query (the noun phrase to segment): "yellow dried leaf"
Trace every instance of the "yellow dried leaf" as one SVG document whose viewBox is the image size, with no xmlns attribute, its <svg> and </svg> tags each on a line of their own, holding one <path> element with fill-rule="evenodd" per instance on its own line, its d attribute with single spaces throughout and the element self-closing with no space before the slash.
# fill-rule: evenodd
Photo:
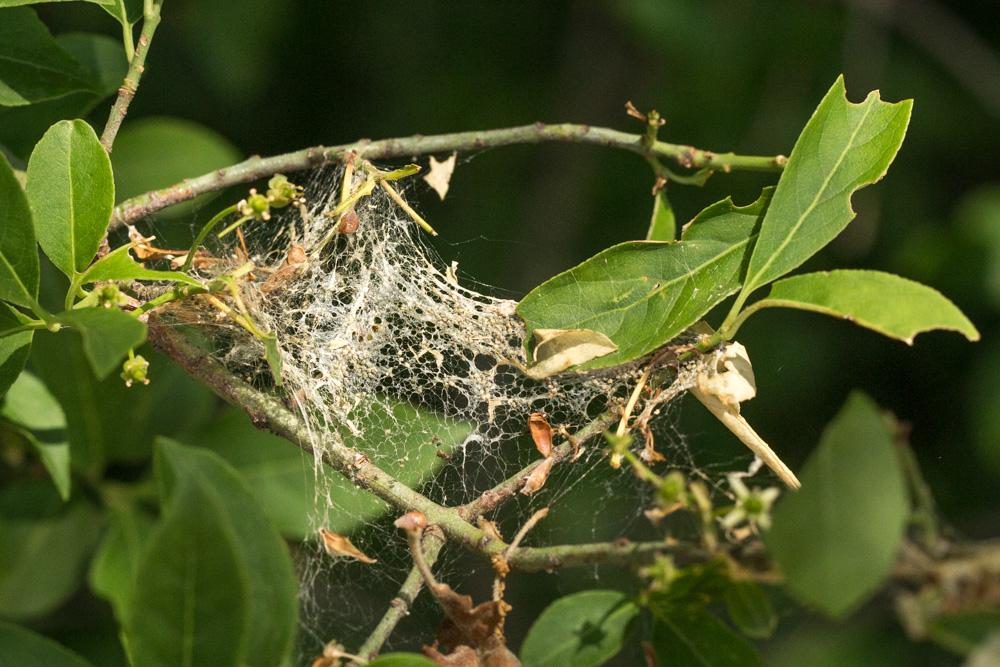
<svg viewBox="0 0 1000 667">
<path fill-rule="evenodd" d="M 330 555 L 336 557 L 346 557 L 354 559 L 367 564 L 375 564 L 377 560 L 369 557 L 352 544 L 348 537 L 335 533 L 324 528 L 320 528 L 319 533 L 326 551 Z"/>
<path fill-rule="evenodd" d="M 436 191 L 442 201 L 444 200 L 448 191 L 450 182 L 455 166 L 457 153 L 453 153 L 450 157 L 440 162 L 431 156 L 429 160 L 429 172 L 423 176 L 423 180 L 432 188 Z"/>
<path fill-rule="evenodd" d="M 594 359 L 612 353 L 618 349 L 617 345 L 602 333 L 586 329 L 535 329 L 533 333 L 536 343 L 533 356 L 533 365 L 527 369 L 526 374 L 533 379 L 543 379 Z"/>
</svg>

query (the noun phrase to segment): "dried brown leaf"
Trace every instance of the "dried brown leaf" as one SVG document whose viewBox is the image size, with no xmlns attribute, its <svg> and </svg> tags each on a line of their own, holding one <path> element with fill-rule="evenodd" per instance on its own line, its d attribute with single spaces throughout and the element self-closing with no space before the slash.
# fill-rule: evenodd
<svg viewBox="0 0 1000 667">
<path fill-rule="evenodd" d="M 618 349 L 617 345 L 602 333 L 586 329 L 535 329 L 533 333 L 536 344 L 533 356 L 533 365 L 527 369 L 526 374 L 533 379 L 543 379 L 594 359 L 612 353 Z"/>
<path fill-rule="evenodd" d="M 346 557 L 354 559 L 367 564 L 371 564 L 378 563 L 376 559 L 371 558 L 355 547 L 348 537 L 332 532 L 325 528 L 320 528 L 319 533 L 326 551 L 330 555 L 336 557 Z"/>
<path fill-rule="evenodd" d="M 521 490 L 521 494 L 528 496 L 532 495 L 543 487 L 552 468 L 555 462 L 555 458 L 550 456 L 542 461 L 539 465 L 534 468 L 528 476 Z"/>
<path fill-rule="evenodd" d="M 457 153 L 453 153 L 448 158 L 443 161 L 436 160 L 432 155 L 429 160 L 429 172 L 423 176 L 423 180 L 437 193 L 442 201 L 444 200 L 448 191 L 451 178 L 455 168 Z"/>
<path fill-rule="evenodd" d="M 533 412 L 528 419 L 528 424 L 530 433 L 536 447 L 543 457 L 549 457 L 552 453 L 552 436 L 553 432 L 552 428 L 543 414 L 539 412 Z"/>
</svg>

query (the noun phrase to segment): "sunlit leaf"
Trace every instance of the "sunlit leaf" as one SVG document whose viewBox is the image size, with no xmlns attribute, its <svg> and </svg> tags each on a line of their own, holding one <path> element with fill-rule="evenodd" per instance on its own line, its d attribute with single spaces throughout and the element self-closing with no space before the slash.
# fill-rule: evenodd
<svg viewBox="0 0 1000 667">
<path fill-rule="evenodd" d="M 537 328 L 532 332 L 535 340 L 532 366 L 527 369 L 526 374 L 533 379 L 542 379 L 617 351 L 617 345 L 602 333 L 587 329 L 545 329 Z"/>
<path fill-rule="evenodd" d="M 62 49 L 31 8 L 9 8 L 14 3 L 4 0 L 0 2 L 0 106 L 21 106 L 59 97 L 78 91 L 94 91 L 94 85 L 85 69 Z"/>
<path fill-rule="evenodd" d="M 21 667 L 90 667 L 90 663 L 60 644 L 48 638 L 19 626 L 0 620 L 0 664 Z"/>
<path fill-rule="evenodd" d="M 786 495 L 773 512 L 773 527 L 765 536 L 766 544 L 784 576 L 787 590 L 802 602 L 816 607 L 834 617 L 841 617 L 862 602 L 884 579 L 892 568 L 909 514 L 908 496 L 890 431 L 877 406 L 865 395 L 854 392 L 827 428 L 818 447 L 802 469 L 802 490 Z"/>
<path fill-rule="evenodd" d="M 25 307 L 31 307 L 37 297 L 39 282 L 39 258 L 31 212 L 24 192 L 5 156 L 0 152 L 0 223 L 4 232 L 0 236 L 0 298 Z"/>
<path fill-rule="evenodd" d="M 31 206 L 38 242 L 54 265 L 69 277 L 85 270 L 95 255 L 109 223 L 114 200 L 114 183 L 109 159 L 92 128 L 83 120 L 59 121 L 50 128 L 35 147 L 28 164 L 27 198 Z"/>
<path fill-rule="evenodd" d="M 57 316 L 58 321 L 70 327 L 82 336 L 84 351 L 96 377 L 101 380 L 118 368 L 129 351 L 141 345 L 145 340 L 147 332 L 146 325 L 134 317 L 116 309 L 97 307 L 66 311 Z"/>
<path fill-rule="evenodd" d="M 65 415 L 58 402 L 39 379 L 31 373 L 23 372 L 11 387 L 4 401 L 2 412 L 2 416 L 28 429 L 43 431 L 64 429 L 66 425 Z"/>
<path fill-rule="evenodd" d="M 649 226 L 646 236 L 646 240 L 653 241 L 673 241 L 676 237 L 677 225 L 675 215 L 664 190 L 661 190 L 654 195 L 654 204 Z"/>
<path fill-rule="evenodd" d="M 912 345 L 915 336 L 922 332 L 941 329 L 957 331 L 973 342 L 979 339 L 979 331 L 954 304 L 935 289 L 889 273 L 863 270 L 839 270 L 798 275 L 775 282 L 768 296 L 756 305 L 760 307 L 784 307 L 812 311 L 843 319 Z"/>
<path fill-rule="evenodd" d="M 534 289 L 519 304 L 517 310 L 530 332 L 536 329 L 590 329 L 608 336 L 618 347 L 617 351 L 597 358 L 578 367 L 583 370 L 612 366 L 634 360 L 662 346 L 697 321 L 714 306 L 739 289 L 746 260 L 754 238 L 754 230 L 767 206 L 769 191 L 765 191 L 757 201 L 745 207 L 737 207 L 728 199 L 709 206 L 686 226 L 680 242 L 637 241 L 620 244 L 602 252 Z"/>
<path fill-rule="evenodd" d="M 130 253 L 131 245 L 123 245 L 108 254 L 90 266 L 85 272 L 80 281 L 81 285 L 103 281 L 142 280 L 174 282 L 200 286 L 199 282 L 186 274 L 176 271 L 155 270 L 149 269 L 134 260 Z"/>
<path fill-rule="evenodd" d="M 559 598 L 545 609 L 529 630 L 521 647 L 520 658 L 525 667 L 560 667 L 567 664 L 576 667 L 595 667 L 603 664 L 623 648 L 630 622 L 639 614 L 639 607 L 621 592 L 607 590 L 589 590 Z"/>
<path fill-rule="evenodd" d="M 796 268 L 836 237 L 855 216 L 850 199 L 856 190 L 880 180 L 885 174 L 903 140 L 909 120 L 912 102 L 908 100 L 894 104 L 882 102 L 877 91 L 873 92 L 859 105 L 847 101 L 843 77 L 839 77 L 819 105 L 798 138 L 784 169 L 765 217 L 751 258 L 744 290 L 746 294 Z"/>
</svg>

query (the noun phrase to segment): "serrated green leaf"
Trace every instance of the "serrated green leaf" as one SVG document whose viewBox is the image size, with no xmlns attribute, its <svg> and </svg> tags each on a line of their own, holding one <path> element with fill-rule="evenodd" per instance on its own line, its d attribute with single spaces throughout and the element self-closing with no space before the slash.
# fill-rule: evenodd
<svg viewBox="0 0 1000 667">
<path fill-rule="evenodd" d="M 7 485 L 0 497 L 0 557 L 0 617 L 24 619 L 44 616 L 66 601 L 80 586 L 84 566 L 99 535 L 101 516 L 95 509 L 82 500 L 65 505 L 47 480 L 25 480 Z"/>
<path fill-rule="evenodd" d="M 0 621 L 0 665 L 15 667 L 92 667 L 90 663 L 60 644 L 48 638 L 16 625 Z"/>
<path fill-rule="evenodd" d="M 31 212 L 24 192 L 5 156 L 0 152 L 0 223 L 4 232 L 0 236 L 0 298 L 30 309 L 36 301 L 39 283 L 39 260 Z"/>
<path fill-rule="evenodd" d="M 84 273 L 80 281 L 81 285 L 103 281 L 144 280 L 183 283 L 196 286 L 202 285 L 197 280 L 181 272 L 148 269 L 134 260 L 130 253 L 131 245 L 123 245 L 103 257 L 90 266 Z"/>
<path fill-rule="evenodd" d="M 560 598 L 548 606 L 531 627 L 521 647 L 520 658 L 525 667 L 554 667 L 568 665 L 579 667 L 597 667 L 616 655 L 623 647 L 630 622 L 639 614 L 639 607 L 621 592 L 609 590 L 589 590 Z"/>
<path fill-rule="evenodd" d="M 114 184 L 110 161 L 92 128 L 83 120 L 59 121 L 48 130 L 33 150 L 28 165 L 27 197 L 31 208 L 38 242 L 53 264 L 69 277 L 85 270 L 93 258 L 106 232 L 114 202 Z"/>
<path fill-rule="evenodd" d="M 814 606 L 832 616 L 841 617 L 862 602 L 888 575 L 894 562 L 909 515 L 908 495 L 889 428 L 875 403 L 861 392 L 854 392 L 826 429 L 819 446 L 801 470 L 802 488 L 798 493 L 785 495 L 773 512 L 773 527 L 765 536 L 765 542 L 784 576 L 788 591 L 802 602 Z"/>
<path fill-rule="evenodd" d="M 675 667 L 751 667 L 763 664 L 760 657 L 750 644 L 704 608 L 695 607 L 664 617 L 658 617 L 652 630 L 652 644 L 659 664 Z"/>
<path fill-rule="evenodd" d="M 746 635 L 750 637 L 761 639 L 770 637 L 776 628 L 778 619 L 767 596 L 759 585 L 751 581 L 733 581 L 726 589 L 723 597 L 728 615 L 736 627 Z"/>
<path fill-rule="evenodd" d="M 62 49 L 32 9 L 26 7 L 10 8 L 10 4 L 0 4 L 0 106 L 21 106 L 56 98 L 78 91 L 93 92 L 94 86 L 85 69 Z"/>
<path fill-rule="evenodd" d="M 30 352 L 34 331 L 30 330 L 17 333 L 0 336 L 0 396 L 6 393 L 9 388 L 16 380 L 24 368 Z M 22 325 L 22 317 L 8 305 L 0 303 L 0 334 Z"/>
<path fill-rule="evenodd" d="M 913 281 L 888 273 L 863 270 L 838 270 L 799 275 L 775 282 L 766 298 L 755 304 L 754 308 L 783 307 L 812 311 L 843 319 L 911 345 L 915 336 L 922 332 L 943 329 L 957 331 L 973 342 L 981 337 L 975 327 L 957 307 L 937 290 Z"/>
<path fill-rule="evenodd" d="M 151 516 L 139 508 L 131 505 L 112 507 L 110 511 L 110 523 L 92 560 L 88 576 L 89 587 L 98 595 L 110 602 L 120 623 L 124 624 L 125 615 L 129 607 L 130 597 L 136 583 L 143 549 L 149 540 L 155 523 Z"/>
<path fill-rule="evenodd" d="M 382 655 L 367 663 L 368 667 L 437 667 L 437 663 L 420 654 L 410 653 L 391 653 Z"/>
<path fill-rule="evenodd" d="M 672 208 L 664 190 L 661 190 L 654 195 L 654 204 L 649 227 L 646 236 L 646 240 L 653 241 L 673 241 L 676 237 L 676 219 Z"/>
<path fill-rule="evenodd" d="M 192 664 L 190 651 L 211 653 L 218 650 L 226 657 L 204 664 L 242 664 L 268 666 L 281 664 L 290 653 L 297 624 L 297 585 L 291 560 L 284 542 L 237 472 L 217 455 L 199 448 L 186 447 L 161 438 L 157 446 L 156 475 L 166 510 L 164 522 L 156 531 L 142 559 L 127 618 L 129 644 L 136 664 Z M 172 574 L 161 573 L 164 552 L 180 561 Z M 191 598 L 195 599 L 194 622 L 185 622 L 183 611 Z M 190 566 L 207 560 L 207 572 L 194 572 Z M 179 550 L 153 546 L 166 539 Z M 218 616 L 231 616 L 225 623 Z"/>
<path fill-rule="evenodd" d="M 765 191 L 757 201 L 747 206 L 735 206 L 729 198 L 708 207 L 686 226 L 680 242 L 659 242 L 639 241 L 623 243 L 606 250 L 535 288 L 518 304 L 517 313 L 526 323 L 529 333 L 536 329 L 590 329 L 606 335 L 618 346 L 618 350 L 582 365 L 581 370 L 614 366 L 639 358 L 668 342 L 697 321 L 713 307 L 740 288 L 743 270 L 754 238 L 754 230 L 767 206 L 769 192 Z"/>
<path fill-rule="evenodd" d="M 751 258 L 743 294 L 747 294 L 796 268 L 836 237 L 855 216 L 850 200 L 855 191 L 879 180 L 883 177 L 902 143 L 909 120 L 912 102 L 908 100 L 894 104 L 882 102 L 877 91 L 873 92 L 859 105 L 847 101 L 844 81 L 841 75 L 823 99 L 800 135 L 784 169 L 765 217 Z"/>
<path fill-rule="evenodd" d="M 45 386 L 43 382 L 30 372 L 23 372 L 10 388 L 4 402 L 1 414 L 7 419 L 26 428 L 38 431 L 60 430 L 66 428 L 66 421 L 62 408 Z"/>
<path fill-rule="evenodd" d="M 83 349 L 97 379 L 103 379 L 117 369 L 129 351 L 141 345 L 146 340 L 147 326 L 134 317 L 116 309 L 95 307 L 66 311 L 55 316 L 59 322 L 70 327 L 81 335 L 83 343 Z"/>
</svg>

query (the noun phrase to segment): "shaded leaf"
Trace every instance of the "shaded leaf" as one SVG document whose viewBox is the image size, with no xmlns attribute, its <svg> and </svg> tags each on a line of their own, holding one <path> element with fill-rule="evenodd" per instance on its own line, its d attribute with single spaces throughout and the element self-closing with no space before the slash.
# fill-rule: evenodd
<svg viewBox="0 0 1000 667">
<path fill-rule="evenodd" d="M 110 161 L 92 128 L 83 120 L 59 121 L 48 130 L 33 150 L 28 165 L 27 197 L 31 206 L 38 242 L 53 264 L 69 277 L 86 269 L 95 254 L 108 226 L 114 201 L 114 184 Z"/>
<path fill-rule="evenodd" d="M 0 336 L 0 396 L 2 396 L 19 376 L 25 365 L 29 355 L 35 331 L 28 331 Z M 0 303 L 0 333 L 22 325 L 22 316 L 6 304 Z"/>
<path fill-rule="evenodd" d="M 58 321 L 71 327 L 82 336 L 84 352 L 96 377 L 101 380 L 118 368 L 129 351 L 141 345 L 146 340 L 147 326 L 131 315 L 115 309 L 98 307 L 66 311 L 57 316 Z"/>
<path fill-rule="evenodd" d="M 236 472 L 219 457 L 207 451 L 161 440 L 157 450 L 156 473 L 165 509 L 164 518 L 153 532 L 140 561 L 126 619 L 126 633 L 134 662 L 145 665 L 220 664 L 277 665 L 289 656 L 297 622 L 296 583 L 290 557 L 279 535 Z"/>
<path fill-rule="evenodd" d="M 677 226 L 675 215 L 664 190 L 661 190 L 654 195 L 654 205 L 648 230 L 646 236 L 646 240 L 653 241 L 673 241 L 676 237 Z"/>
<path fill-rule="evenodd" d="M 382 655 L 367 663 L 368 667 L 437 667 L 437 663 L 421 655 L 410 653 L 391 653 Z"/>
<path fill-rule="evenodd" d="M 282 364 L 282 360 L 281 353 L 278 347 L 278 341 L 275 333 L 269 333 L 260 339 L 264 346 L 265 352 L 265 359 L 267 363 L 273 379 L 276 386 L 281 387 L 283 383 L 281 374 Z"/>
<path fill-rule="evenodd" d="M 755 638 L 766 638 L 771 636 L 776 628 L 778 620 L 770 601 L 760 586 L 753 581 L 734 581 L 725 589 L 724 600 L 727 612 L 733 623 L 746 635 Z"/>
<path fill-rule="evenodd" d="M 200 286 L 199 282 L 186 274 L 175 271 L 165 271 L 148 269 L 134 260 L 130 253 L 131 245 L 123 245 L 92 264 L 85 272 L 80 281 L 80 285 L 103 281 L 141 280 L 166 281 Z"/>
<path fill-rule="evenodd" d="M 841 75 L 820 103 L 798 138 L 784 169 L 765 217 L 751 258 L 743 293 L 747 294 L 796 268 L 836 237 L 855 216 L 850 199 L 856 190 L 880 180 L 885 174 L 903 140 L 910 116 L 912 99 L 893 104 L 882 102 L 877 91 L 872 92 L 860 105 L 847 101 L 844 81 Z"/>
<path fill-rule="evenodd" d="M 90 667 L 90 663 L 60 644 L 48 638 L 16 625 L 0 621 L 0 665 L 22 667 Z"/>
<path fill-rule="evenodd" d="M 0 236 L 0 298 L 28 308 L 32 307 L 38 294 L 39 278 L 39 258 L 31 212 L 24 192 L 5 156 L 0 152 L 0 223 L 4 232 Z"/>
<path fill-rule="evenodd" d="M 57 400 L 49 392 L 42 381 L 30 372 L 23 372 L 12 385 L 5 399 L 2 411 L 2 416 L 26 428 L 39 431 L 60 430 L 66 427 L 65 415 Z"/>
<path fill-rule="evenodd" d="M 784 576 L 787 590 L 802 602 L 816 607 L 834 617 L 842 616 L 862 602 L 891 571 L 909 514 L 908 496 L 889 429 L 876 405 L 865 395 L 855 391 L 826 429 L 819 446 L 802 469 L 803 490 L 786 496 L 773 512 L 773 527 L 765 536 L 765 542 Z"/>
<path fill-rule="evenodd" d="M 129 608 L 131 594 L 135 586 L 143 549 L 149 540 L 155 523 L 152 517 L 137 507 L 129 505 L 111 507 L 109 525 L 91 563 L 88 578 L 90 588 L 97 594 L 110 602 L 120 623 L 124 623 L 126 613 Z"/>
<path fill-rule="evenodd" d="M 121 23 L 131 25 L 138 21 L 142 16 L 142 0 L 84 0 L 87 2 L 98 5 Z M 0 0 L 0 7 L 13 7 L 27 5 L 75 1 L 73 0 Z"/>
<path fill-rule="evenodd" d="M 799 275 L 775 282 L 766 298 L 757 303 L 756 307 L 784 307 L 812 311 L 844 319 L 911 345 L 915 336 L 922 332 L 943 329 L 957 331 L 973 342 L 979 339 L 979 331 L 954 304 L 935 289 L 889 273 L 863 270 L 839 270 Z"/>
<path fill-rule="evenodd" d="M 520 657 L 525 667 L 573 665 L 577 667 L 599 666 L 616 655 L 623 647 L 630 622 L 639 614 L 639 608 L 622 593 L 609 590 L 590 590 L 562 597 L 548 606 L 530 628 L 521 648 Z"/>
<path fill-rule="evenodd" d="M 68 599 L 78 588 L 83 578 L 83 570 L 99 534 L 101 517 L 95 509 L 83 501 L 64 504 L 48 480 L 27 480 L 7 485 L 0 497 L 0 552 L 0 618 L 38 618 L 52 611 Z"/>
<path fill-rule="evenodd" d="M 652 642 L 658 665 L 673 667 L 749 667 L 762 664 L 760 657 L 749 643 L 711 613 L 700 607 L 692 607 L 667 616 L 658 616 L 652 630 Z"/>
<path fill-rule="evenodd" d="M 754 238 L 754 230 L 767 206 L 769 191 L 765 190 L 757 201 L 740 208 L 727 199 L 708 207 L 685 227 L 680 242 L 633 241 L 613 246 L 532 290 L 518 305 L 517 312 L 524 320 L 530 333 L 536 329 L 591 329 L 607 336 L 619 347 L 616 351 L 582 365 L 582 370 L 613 366 L 637 359 L 662 346 L 699 320 L 706 312 L 740 288 L 745 261 Z"/>
<path fill-rule="evenodd" d="M 67 442 L 52 442 L 42 441 L 29 431 L 20 431 L 21 435 L 32 445 L 50 476 L 62 500 L 67 501 L 70 497 L 72 489 L 71 476 L 71 456 L 70 447 Z"/>
<path fill-rule="evenodd" d="M 319 531 L 320 538 L 324 548 L 328 555 L 335 557 L 347 557 L 368 564 L 374 564 L 378 561 L 368 556 L 356 547 L 348 537 L 330 531 L 321 527 Z"/>
<path fill-rule="evenodd" d="M 0 106 L 21 106 L 59 97 L 78 91 L 94 91 L 93 83 L 84 68 L 62 49 L 31 8 L 3 8 L 12 6 L 7 2 L 0 2 Z"/>
</svg>

